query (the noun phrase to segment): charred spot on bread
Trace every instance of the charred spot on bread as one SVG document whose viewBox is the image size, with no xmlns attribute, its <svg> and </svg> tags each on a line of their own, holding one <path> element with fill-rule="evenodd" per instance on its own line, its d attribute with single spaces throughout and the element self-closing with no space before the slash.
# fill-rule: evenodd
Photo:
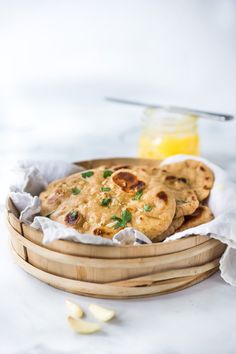
<svg viewBox="0 0 236 354">
<path fill-rule="evenodd" d="M 178 180 L 180 182 L 187 183 L 187 179 L 183 177 L 179 177 Z"/>
<path fill-rule="evenodd" d="M 102 226 L 98 227 L 97 226 L 94 230 L 93 228 L 93 234 L 97 236 L 112 236 L 112 232 L 107 229 L 109 228 L 105 227 L 101 227 Z"/>
<path fill-rule="evenodd" d="M 168 200 L 168 195 L 163 191 L 161 191 L 157 193 L 157 197 L 162 200 L 166 203 Z"/>
<path fill-rule="evenodd" d="M 78 210 L 74 210 L 70 211 L 70 212 L 66 214 L 65 218 L 65 222 L 70 225 L 75 225 L 82 222 L 83 218 L 82 214 L 77 211 Z"/>
<path fill-rule="evenodd" d="M 113 182 L 119 186 L 122 190 L 126 192 L 130 192 L 137 191 L 144 188 L 146 184 L 143 181 L 139 180 L 137 176 L 130 172 L 120 171 L 122 172 L 119 172 L 113 176 Z"/>
<path fill-rule="evenodd" d="M 103 231 L 102 228 L 98 228 L 100 227 L 96 228 L 93 230 L 93 234 L 95 235 L 102 236 L 103 235 Z"/>
<path fill-rule="evenodd" d="M 177 177 L 172 175 L 169 175 L 165 177 L 165 180 L 170 181 L 172 181 L 176 180 Z"/>
<path fill-rule="evenodd" d="M 138 191 L 144 188 L 145 187 L 145 183 L 143 181 L 139 180 L 138 179 L 137 183 L 133 184 L 130 188 L 132 189 L 130 190 L 136 190 Z"/>
</svg>

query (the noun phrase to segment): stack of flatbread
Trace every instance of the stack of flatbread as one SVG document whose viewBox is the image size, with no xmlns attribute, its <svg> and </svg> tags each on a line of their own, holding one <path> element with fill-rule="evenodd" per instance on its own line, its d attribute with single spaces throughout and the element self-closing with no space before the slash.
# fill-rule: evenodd
<svg viewBox="0 0 236 354">
<path fill-rule="evenodd" d="M 128 165 L 107 167 L 103 166 L 77 173 L 65 178 L 50 183 L 40 195 L 41 205 L 41 215 L 49 217 L 53 220 L 75 229 L 81 233 L 98 235 L 110 239 L 119 231 L 127 227 L 132 227 L 143 233 L 154 242 L 160 242 L 177 231 L 181 231 L 208 222 L 213 219 L 213 215 L 207 204 L 208 197 L 214 182 L 214 176 L 211 170 L 204 163 L 193 160 L 184 161 L 156 167 Z"/>
</svg>

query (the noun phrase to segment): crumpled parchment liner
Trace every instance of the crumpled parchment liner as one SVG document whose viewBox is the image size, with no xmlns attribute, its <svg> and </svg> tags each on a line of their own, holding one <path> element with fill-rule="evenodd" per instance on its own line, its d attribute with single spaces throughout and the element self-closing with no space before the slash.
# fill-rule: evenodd
<svg viewBox="0 0 236 354">
<path fill-rule="evenodd" d="M 46 217 L 38 216 L 40 211 L 40 201 L 38 197 L 39 193 L 52 181 L 82 170 L 80 167 L 60 161 L 52 162 L 41 162 L 28 161 L 19 163 L 15 171 L 15 183 L 10 186 L 10 196 L 13 202 L 20 213 L 20 220 L 28 224 L 35 228 L 42 230 L 44 237 L 42 242 L 47 243 L 60 239 L 69 240 L 88 244 L 117 245 L 126 245 L 131 244 L 136 245 L 152 243 L 145 235 L 131 227 L 126 228 L 118 232 L 111 240 L 98 236 L 85 234 L 81 234 L 73 229 L 51 220 Z M 164 242 L 169 242 L 173 240 L 195 234 L 206 235 L 219 240 L 228 245 L 227 249 L 221 259 L 220 264 L 221 276 L 229 284 L 236 286 L 236 186 L 222 169 L 214 164 L 202 158 L 188 155 L 176 155 L 164 160 L 161 165 L 181 161 L 187 159 L 193 159 L 202 161 L 213 170 L 215 177 L 215 182 L 208 201 L 208 205 L 212 211 L 215 217 L 212 221 L 184 231 L 176 233 L 165 240 Z"/>
</svg>

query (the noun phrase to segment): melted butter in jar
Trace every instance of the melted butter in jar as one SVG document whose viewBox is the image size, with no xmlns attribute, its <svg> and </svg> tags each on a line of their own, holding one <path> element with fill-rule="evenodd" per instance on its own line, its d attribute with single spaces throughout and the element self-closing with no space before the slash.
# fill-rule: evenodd
<svg viewBox="0 0 236 354">
<path fill-rule="evenodd" d="M 184 154 L 199 155 L 200 150 L 199 147 L 200 140 L 197 127 L 198 118 L 196 116 L 188 115 L 184 115 L 166 110 L 158 109 L 147 109 L 144 113 L 143 123 L 139 144 L 139 157 L 146 158 L 150 158 L 163 159 L 169 156 L 177 154 Z"/>
</svg>

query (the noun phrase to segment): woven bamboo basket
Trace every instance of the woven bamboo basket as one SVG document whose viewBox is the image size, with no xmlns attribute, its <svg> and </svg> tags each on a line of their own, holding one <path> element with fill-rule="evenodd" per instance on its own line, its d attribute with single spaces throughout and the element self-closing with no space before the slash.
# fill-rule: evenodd
<svg viewBox="0 0 236 354">
<path fill-rule="evenodd" d="M 109 246 L 89 245 L 61 240 L 55 241 L 47 245 L 42 244 L 43 236 L 41 232 L 19 221 L 19 216 L 17 211 L 10 199 L 7 199 L 7 223 L 10 234 L 11 251 L 17 264 L 27 272 L 44 282 L 60 289 L 77 294 L 95 297 L 117 299 L 134 298 L 167 293 L 184 289 L 205 279 L 218 270 L 220 258 L 225 249 L 225 245 L 218 241 L 205 236 L 197 235 L 166 243 L 157 243 L 149 245 L 131 246 Z M 79 162 L 77 164 L 87 168 L 95 167 L 102 164 L 108 167 L 114 164 L 158 164 L 151 160 L 123 158 L 115 159 L 104 159 Z"/>
</svg>

